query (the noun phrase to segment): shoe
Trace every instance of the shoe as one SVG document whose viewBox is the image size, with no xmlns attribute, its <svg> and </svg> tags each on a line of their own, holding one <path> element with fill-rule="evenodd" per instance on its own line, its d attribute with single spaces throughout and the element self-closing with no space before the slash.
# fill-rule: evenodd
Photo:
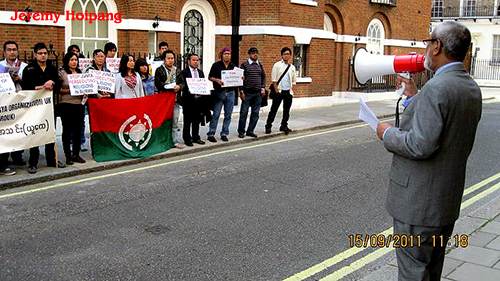
<svg viewBox="0 0 500 281">
<path fill-rule="evenodd" d="M 58 168 L 65 168 L 66 166 L 66 164 L 65 164 L 60 161 L 56 162 L 58 163 Z M 54 164 L 47 164 L 48 167 L 56 167 L 56 165 Z"/>
<path fill-rule="evenodd" d="M 5 169 L 4 167 L 1 171 L 0 169 L 0 174 L 8 176 L 16 174 L 16 171 L 13 170 L 7 167 Z"/>
<path fill-rule="evenodd" d="M 239 139 L 240 138 L 244 138 L 246 136 L 243 134 L 238 134 Z"/>
<path fill-rule="evenodd" d="M 289 132 L 293 132 L 292 131 L 290 128 L 286 127 L 280 127 L 280 131 L 283 131 L 285 134 L 286 136 Z"/>
<path fill-rule="evenodd" d="M 228 136 L 221 136 L 221 140 L 225 142 L 228 142 L 229 141 L 227 137 Z"/>
<path fill-rule="evenodd" d="M 188 146 L 192 147 L 193 146 L 193 142 L 185 142 L 185 145 Z"/>
<path fill-rule="evenodd" d="M 72 159 L 68 157 L 66 159 L 66 165 L 73 165 L 74 163 Z"/>
<path fill-rule="evenodd" d="M 192 142 L 202 145 L 203 145 L 206 143 L 200 139 L 196 140 Z"/>
<path fill-rule="evenodd" d="M 266 125 L 265 128 L 265 132 L 266 134 L 270 134 L 271 132 L 271 126 Z"/>
<path fill-rule="evenodd" d="M 185 147 L 181 144 L 174 144 L 175 147 L 179 149 L 183 149 Z"/>
<path fill-rule="evenodd" d="M 28 169 L 28 173 L 33 174 L 37 173 L 37 167 L 33 166 L 29 166 Z"/>
<path fill-rule="evenodd" d="M 254 133 L 246 133 L 246 136 L 257 138 L 258 136 Z"/>
<path fill-rule="evenodd" d="M 211 136 L 209 138 L 208 136 L 208 141 L 213 142 L 214 143 L 218 141 L 214 138 L 216 137 Z"/>
<path fill-rule="evenodd" d="M 87 147 L 86 143 L 83 143 L 81 146 L 81 151 L 83 152 L 88 151 L 88 147 Z"/>
<path fill-rule="evenodd" d="M 82 164 L 87 162 L 82 158 L 79 156 L 73 156 L 72 158 L 72 162 L 73 161 L 76 163 L 80 163 Z"/>
</svg>

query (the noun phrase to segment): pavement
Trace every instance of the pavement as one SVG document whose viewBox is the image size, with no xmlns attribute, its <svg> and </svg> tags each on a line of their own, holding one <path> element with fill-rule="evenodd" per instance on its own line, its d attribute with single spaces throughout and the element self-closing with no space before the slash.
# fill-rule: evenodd
<svg viewBox="0 0 500 281">
<path fill-rule="evenodd" d="M 450 249 L 446 256 L 442 280 L 500 280 L 500 196 L 471 213 L 461 217 L 456 223 L 455 232 L 468 236 L 468 246 Z M 86 160 L 86 164 L 76 164 L 63 168 L 51 168 L 45 166 L 45 153 L 42 146 L 37 174 L 28 174 L 26 165 L 22 167 L 10 165 L 17 173 L 11 176 L 0 176 L 0 190 L 7 189 L 79 175 L 150 161 L 186 155 L 204 151 L 278 137 L 285 133 L 278 131 L 281 119 L 281 111 L 277 114 L 271 134 L 265 134 L 264 127 L 270 105 L 262 109 L 255 132 L 259 138 L 246 137 L 242 139 L 237 137 L 238 107 L 233 114 L 230 129 L 229 142 L 222 142 L 219 137 L 222 120 L 219 121 L 218 129 L 216 134 L 217 144 L 206 141 L 208 126 L 200 127 L 200 135 L 206 142 L 205 146 L 196 144 L 192 147 L 174 148 L 162 153 L 147 158 L 105 162 L 97 162 L 93 159 L 90 151 L 82 152 L 80 156 Z M 290 135 L 362 122 L 358 119 L 359 107 L 357 100 L 346 98 L 336 98 L 333 106 L 327 106 L 299 109 L 292 108 L 289 126 L 293 131 Z M 393 250 L 387 263 L 363 279 L 367 281 L 386 280 L 397 280 L 397 266 Z M 387 118 L 393 119 L 397 95 L 384 100 L 368 101 L 367 104 L 380 119 Z M 500 88 L 482 88 L 483 100 L 494 101 L 500 101 Z M 63 161 L 62 143 L 59 134 L 57 138 L 58 154 Z M 23 156 L 26 162 L 30 154 L 27 149 Z M 376 92 L 368 95 L 377 95 Z"/>
</svg>

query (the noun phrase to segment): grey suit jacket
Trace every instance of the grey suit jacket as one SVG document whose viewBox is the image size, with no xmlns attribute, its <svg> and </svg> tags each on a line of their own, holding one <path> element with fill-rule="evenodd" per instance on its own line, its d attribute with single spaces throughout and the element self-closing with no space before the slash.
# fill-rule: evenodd
<svg viewBox="0 0 500 281">
<path fill-rule="evenodd" d="M 458 218 L 464 187 L 466 163 L 473 146 L 477 126 L 481 116 L 482 106 L 481 92 L 477 84 L 469 75 L 460 63 L 445 69 L 426 84 L 402 114 L 400 128 L 392 127 L 386 133 L 384 139 L 384 145 L 386 149 L 394 154 L 391 168 L 389 174 L 389 187 L 386 207 L 390 215 L 398 220 L 412 225 L 429 226 L 442 226 L 452 224 Z"/>
</svg>

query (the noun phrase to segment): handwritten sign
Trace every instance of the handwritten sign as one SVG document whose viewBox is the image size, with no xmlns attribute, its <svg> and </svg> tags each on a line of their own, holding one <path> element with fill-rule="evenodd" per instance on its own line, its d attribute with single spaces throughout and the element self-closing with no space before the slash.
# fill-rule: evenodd
<svg viewBox="0 0 500 281">
<path fill-rule="evenodd" d="M 83 71 L 92 65 L 92 59 L 83 58 L 79 58 L 79 69 Z"/>
<path fill-rule="evenodd" d="M 7 93 L 14 93 L 16 92 L 16 88 L 12 79 L 9 73 L 3 73 L 1 74 L 0 75 L 0 94 Z"/>
<path fill-rule="evenodd" d="M 80 96 L 86 94 L 98 94 L 98 88 L 96 78 L 90 73 L 86 73 L 82 74 L 68 74 L 68 81 L 70 89 L 71 96 Z"/>
<path fill-rule="evenodd" d="M 191 94 L 204 95 L 210 95 L 210 85 L 208 79 L 204 78 L 186 78 L 186 81 L 188 85 L 189 90 Z"/>
<path fill-rule="evenodd" d="M 114 93 L 115 89 L 115 74 L 109 72 L 93 70 L 89 70 L 89 74 L 90 72 L 95 78 L 98 88 L 99 92 L 100 91 L 111 93 Z"/>
<path fill-rule="evenodd" d="M 122 59 L 118 58 L 106 58 L 106 65 L 108 69 L 112 73 L 117 73 L 119 72 L 120 60 Z"/>
<path fill-rule="evenodd" d="M 225 84 L 220 87 L 234 87 L 243 86 L 243 79 L 242 79 L 244 72 L 244 70 L 239 68 L 235 68 L 232 70 L 223 70 L 221 73 L 221 79 L 223 82 Z"/>
</svg>

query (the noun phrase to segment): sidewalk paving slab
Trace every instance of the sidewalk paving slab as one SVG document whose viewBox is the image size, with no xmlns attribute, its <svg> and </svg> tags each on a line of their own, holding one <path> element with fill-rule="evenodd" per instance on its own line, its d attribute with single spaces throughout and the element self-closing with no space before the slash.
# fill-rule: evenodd
<svg viewBox="0 0 500 281">
<path fill-rule="evenodd" d="M 497 263 L 500 259 L 500 251 L 497 251 L 471 245 L 466 246 L 468 247 L 462 248 L 458 248 L 454 250 L 447 254 L 446 256 L 454 259 L 485 266 L 490 267 Z"/>
<path fill-rule="evenodd" d="M 480 247 L 484 247 L 489 243 L 493 241 L 497 236 L 494 234 L 484 232 L 480 231 L 478 231 L 474 233 L 469 237 L 469 245 L 477 246 Z"/>
<path fill-rule="evenodd" d="M 470 263 L 464 263 L 453 272 L 446 277 L 453 280 L 462 281 L 473 281 L 477 280 L 484 281 L 498 281 L 500 274 L 500 270 L 488 267 L 478 265 Z"/>
</svg>

